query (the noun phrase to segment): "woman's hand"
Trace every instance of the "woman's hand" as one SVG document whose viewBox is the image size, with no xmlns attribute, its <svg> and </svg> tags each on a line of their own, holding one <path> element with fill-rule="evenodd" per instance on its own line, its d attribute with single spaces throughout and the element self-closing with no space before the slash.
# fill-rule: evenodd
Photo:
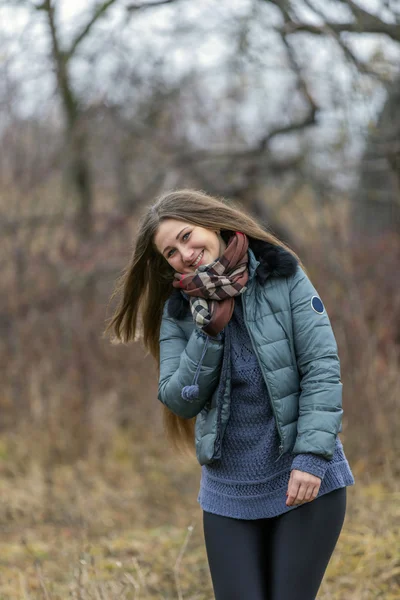
<svg viewBox="0 0 400 600">
<path fill-rule="evenodd" d="M 318 494 L 322 479 L 309 473 L 294 469 L 291 472 L 288 487 L 286 505 L 288 506 L 297 505 L 314 500 Z"/>
</svg>

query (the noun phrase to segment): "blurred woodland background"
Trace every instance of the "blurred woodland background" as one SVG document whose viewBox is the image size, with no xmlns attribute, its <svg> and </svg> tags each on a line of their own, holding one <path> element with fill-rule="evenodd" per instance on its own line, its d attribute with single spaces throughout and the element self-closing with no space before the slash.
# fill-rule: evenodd
<svg viewBox="0 0 400 600">
<path fill-rule="evenodd" d="M 0 360 L 0 599 L 126 598 L 211 600 L 213 596 L 202 536 L 201 511 L 196 499 L 201 470 L 194 458 L 179 459 L 168 447 L 162 428 L 155 364 L 138 343 L 113 346 L 102 334 L 114 307 L 107 305 L 116 280 L 129 259 L 138 220 L 145 206 L 165 190 L 190 187 L 235 200 L 299 253 L 327 308 L 339 347 L 344 388 L 343 444 L 357 482 L 349 491 L 345 526 L 320 591 L 319 600 L 400 599 L 399 517 L 400 383 L 400 3 L 396 0 L 104 0 L 0 0 Z"/>
</svg>

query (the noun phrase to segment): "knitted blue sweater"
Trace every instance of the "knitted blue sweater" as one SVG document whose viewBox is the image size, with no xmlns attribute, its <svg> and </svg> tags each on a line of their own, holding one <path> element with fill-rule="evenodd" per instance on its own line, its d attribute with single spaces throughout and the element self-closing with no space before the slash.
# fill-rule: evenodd
<svg viewBox="0 0 400 600">
<path fill-rule="evenodd" d="M 310 453 L 300 454 L 286 453 L 279 459 L 279 437 L 266 386 L 243 319 L 241 296 L 236 296 L 234 312 L 229 323 L 231 343 L 231 370 L 232 386 L 230 415 L 222 442 L 221 459 L 211 464 L 202 466 L 200 488 L 197 500 L 204 511 L 239 519 L 271 518 L 294 509 L 302 505 L 286 506 L 286 495 L 291 469 L 297 469 L 318 476 L 322 481 L 317 498 L 335 489 L 355 484 L 354 478 L 344 453 L 341 441 L 337 435 L 334 454 L 331 460 Z"/>
</svg>

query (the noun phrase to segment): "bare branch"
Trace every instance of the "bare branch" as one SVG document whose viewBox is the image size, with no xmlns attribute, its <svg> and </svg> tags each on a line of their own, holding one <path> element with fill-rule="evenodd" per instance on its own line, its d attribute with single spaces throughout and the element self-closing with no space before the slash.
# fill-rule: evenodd
<svg viewBox="0 0 400 600">
<path fill-rule="evenodd" d="M 357 58 L 349 47 L 336 31 L 335 31 L 326 23 L 322 26 L 325 30 L 327 35 L 333 38 L 342 50 L 347 59 L 354 64 L 358 71 L 376 79 L 386 87 L 387 83 L 375 72 L 370 70 L 365 63 Z M 308 8 L 313 11 L 323 20 L 325 20 L 325 16 L 321 10 L 314 6 L 314 4 L 309 0 L 303 0 Z"/>
<path fill-rule="evenodd" d="M 379 28 L 382 25 L 388 25 L 378 17 L 368 11 L 364 8 L 359 6 L 357 3 L 352 0 L 341 0 L 344 4 L 350 8 L 356 20 L 364 30 L 365 27 L 375 27 Z"/>
<path fill-rule="evenodd" d="M 396 42 L 400 42 L 400 28 L 398 24 L 394 23 L 388 23 L 361 7 L 353 0 L 340 0 L 341 4 L 346 5 L 353 13 L 355 20 L 350 22 L 333 22 L 328 20 L 322 14 L 325 23 L 331 30 L 338 34 L 345 32 L 356 33 L 362 33 L 383 34 L 388 36 Z M 294 8 L 288 0 L 261 0 L 276 5 L 281 11 L 285 18 L 285 24 L 282 32 L 290 34 L 301 31 L 311 33 L 317 35 L 325 35 L 324 27 L 303 22 L 297 20 L 297 15 L 292 13 Z M 317 14 L 321 14 L 313 5 L 312 9 Z"/>
<path fill-rule="evenodd" d="M 237 160 L 241 161 L 257 159 L 265 160 L 269 169 L 275 173 L 285 172 L 289 170 L 297 168 L 303 159 L 302 153 L 293 157 L 277 159 L 267 153 L 259 144 L 257 147 L 234 151 L 230 150 L 214 152 L 205 150 L 192 151 L 188 151 L 184 154 L 178 153 L 172 159 L 177 164 L 186 166 L 201 161 L 211 161 L 215 164 L 218 161 L 233 161 Z"/>
<path fill-rule="evenodd" d="M 94 13 L 89 21 L 78 34 L 73 41 L 69 49 L 65 54 L 66 59 L 67 61 L 72 57 L 80 43 L 84 40 L 89 33 L 95 23 L 105 14 L 109 7 L 115 4 L 116 0 L 107 0 L 99 5 L 95 7 Z"/>
<path fill-rule="evenodd" d="M 174 3 L 176 0 L 156 0 L 156 1 L 138 5 L 139 4 L 134 4 L 127 6 L 127 10 L 129 11 L 133 11 L 146 9 L 155 7 L 168 4 Z"/>
<path fill-rule="evenodd" d="M 307 103 L 309 105 L 309 109 L 306 115 L 302 118 L 295 122 L 289 123 L 288 125 L 278 126 L 269 132 L 260 142 L 260 147 L 262 150 L 266 148 L 273 137 L 279 135 L 301 130 L 315 124 L 318 107 L 313 98 L 308 88 L 306 81 L 303 76 L 301 68 L 289 43 L 285 34 L 281 33 L 282 40 L 286 48 L 291 67 L 296 75 L 298 87 Z M 287 14 L 285 10 L 285 17 Z"/>
<path fill-rule="evenodd" d="M 383 34 L 388 36 L 396 42 L 400 42 L 400 26 L 393 24 L 389 24 L 379 20 L 379 25 L 363 24 L 355 22 L 347 23 L 340 23 L 327 21 L 324 26 L 314 25 L 302 22 L 296 22 L 291 20 L 286 22 L 284 26 L 279 30 L 285 34 L 291 34 L 299 32 L 307 32 L 316 35 L 326 35 L 326 31 L 325 27 L 330 27 L 328 28 L 337 34 L 345 32 L 363 34 L 361 33 Z"/>
<path fill-rule="evenodd" d="M 260 145 L 264 149 L 272 139 L 277 136 L 301 130 L 309 126 L 316 124 L 316 116 L 317 108 L 314 104 L 310 109 L 309 113 L 302 119 L 284 126 L 278 127 L 272 130 L 261 140 Z"/>
</svg>

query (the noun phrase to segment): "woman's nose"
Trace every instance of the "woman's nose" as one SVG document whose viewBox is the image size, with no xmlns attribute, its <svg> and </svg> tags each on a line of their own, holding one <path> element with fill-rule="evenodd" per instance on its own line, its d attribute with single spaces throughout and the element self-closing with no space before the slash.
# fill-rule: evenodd
<svg viewBox="0 0 400 600">
<path fill-rule="evenodd" d="M 186 249 L 182 251 L 182 258 L 185 264 L 190 265 L 195 259 L 194 252 Z"/>
</svg>

